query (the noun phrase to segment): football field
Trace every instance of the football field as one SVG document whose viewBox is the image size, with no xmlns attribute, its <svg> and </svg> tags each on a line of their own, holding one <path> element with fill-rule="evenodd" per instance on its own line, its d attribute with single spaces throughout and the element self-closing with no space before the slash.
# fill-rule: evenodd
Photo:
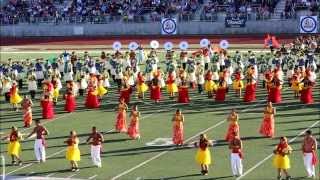
<svg viewBox="0 0 320 180">
<path fill-rule="evenodd" d="M 84 107 L 84 97 L 77 97 L 77 110 L 73 113 L 65 113 L 64 108 L 64 101 L 61 96 L 55 108 L 56 117 L 52 120 L 41 120 L 50 133 L 47 138 L 48 148 L 46 149 L 47 161 L 42 164 L 36 163 L 33 149 L 34 139 L 22 140 L 22 158 L 25 163 L 21 166 L 10 166 L 11 159 L 6 153 L 7 141 L 1 141 L 0 147 L 1 153 L 6 159 L 5 172 L 8 177 L 39 177 L 38 179 L 50 178 L 99 179 L 103 180 L 110 179 L 128 180 L 179 179 L 237 179 L 232 176 L 230 164 L 230 151 L 224 139 L 228 126 L 227 117 L 233 107 L 239 114 L 240 133 L 244 148 L 244 157 L 243 161 L 244 175 L 240 179 L 276 179 L 276 171 L 272 165 L 272 152 L 280 136 L 286 136 L 294 150 L 290 157 L 292 168 L 288 171 L 294 179 L 304 179 L 306 175 L 303 164 L 303 156 L 300 150 L 304 132 L 309 129 L 313 131 L 316 138 L 320 139 L 320 120 L 319 116 L 320 102 L 319 79 L 313 91 L 315 103 L 311 105 L 304 105 L 294 98 L 292 90 L 285 83 L 282 90 L 283 103 L 273 104 L 276 109 L 275 121 L 276 137 L 272 139 L 262 137 L 258 132 L 263 116 L 263 110 L 266 105 L 266 91 L 259 83 L 257 91 L 257 100 L 252 103 L 244 103 L 242 99 L 237 98 L 231 87 L 224 103 L 218 103 L 203 94 L 198 94 L 196 90 L 190 90 L 191 103 L 187 104 L 178 104 L 175 99 L 170 99 L 164 87 L 162 91 L 163 98 L 160 103 L 156 104 L 149 99 L 149 91 L 143 102 L 138 100 L 135 93 L 132 94 L 129 109 L 136 103 L 141 113 L 140 124 L 141 140 L 132 140 L 125 134 L 115 132 L 116 109 L 119 96 L 114 83 L 102 100 L 102 105 L 99 109 L 89 110 Z M 195 156 L 197 149 L 193 147 L 194 142 L 198 141 L 200 133 L 205 133 L 214 142 L 214 146 L 210 148 L 213 162 L 210 168 L 208 176 L 201 176 L 200 168 L 195 161 Z M 17 126 L 24 135 L 31 132 L 33 127 L 23 129 L 22 112 L 14 112 L 1 95 L 0 128 L 1 136 L 9 133 L 12 126 Z M 80 147 L 81 155 L 80 172 L 71 172 L 69 163 L 65 158 L 66 145 L 62 142 L 67 139 L 71 130 L 75 130 L 78 134 L 81 142 Z M 90 152 L 90 145 L 85 143 L 92 126 L 97 126 L 99 131 L 103 133 L 105 140 L 102 151 L 102 168 L 94 167 L 91 161 Z M 178 147 L 170 145 L 172 133 L 172 116 L 179 107 L 185 117 L 184 129 L 185 145 Z M 54 56 L 59 52 L 40 52 L 32 53 L 16 51 L 0 55 L 5 59 L 10 56 L 22 58 L 34 58 L 39 55 L 46 58 Z M 34 120 L 41 119 L 41 110 L 39 100 L 39 92 L 37 98 L 34 102 L 33 113 Z M 127 125 L 130 120 L 127 112 Z M 25 87 L 20 93 L 26 93 Z M 98 55 L 98 51 L 91 53 Z M 64 94 L 62 89 L 60 94 Z"/>
</svg>

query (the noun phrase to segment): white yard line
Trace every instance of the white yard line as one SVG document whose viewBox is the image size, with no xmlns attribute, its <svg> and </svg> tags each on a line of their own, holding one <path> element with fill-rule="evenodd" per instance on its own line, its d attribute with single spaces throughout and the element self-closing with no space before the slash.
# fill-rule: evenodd
<svg viewBox="0 0 320 180">
<path fill-rule="evenodd" d="M 96 175 L 96 174 L 88 178 L 90 180 L 95 178 L 99 175 Z"/>
<path fill-rule="evenodd" d="M 76 175 L 78 174 L 73 174 L 67 177 L 68 179 L 75 176 Z"/>
<path fill-rule="evenodd" d="M 114 180 L 118 179 L 123 176 L 137 169 L 154 160 L 158 158 L 167 153 L 176 148 L 177 147 L 172 147 L 168 149 L 167 150 L 160 153 L 148 159 L 133 167 L 119 174 L 111 179 L 112 180 Z M 190 141 L 204 133 L 217 127 L 218 127 L 225 122 L 226 122 L 226 118 L 218 123 L 204 130 L 189 138 L 185 141 L 186 143 Z M 256 104 L 251 107 L 252 106 L 250 106 L 240 112 L 245 112 L 246 109 L 252 108 L 258 105 L 262 102 L 264 102 L 264 100 L 262 101 L 260 101 Z"/>
<path fill-rule="evenodd" d="M 243 178 L 257 168 L 261 165 L 266 161 L 272 157 L 273 155 L 273 153 L 270 154 L 262 160 L 260 161 L 252 167 L 246 171 L 243 175 L 237 178 L 236 180 L 239 180 Z M 289 141 L 289 143 L 291 143 L 295 141 L 296 139 L 302 135 L 308 130 L 312 128 L 318 124 L 319 122 L 320 124 L 320 121 L 317 121 L 310 126 L 304 130 L 302 131 L 296 136 Z"/>
</svg>

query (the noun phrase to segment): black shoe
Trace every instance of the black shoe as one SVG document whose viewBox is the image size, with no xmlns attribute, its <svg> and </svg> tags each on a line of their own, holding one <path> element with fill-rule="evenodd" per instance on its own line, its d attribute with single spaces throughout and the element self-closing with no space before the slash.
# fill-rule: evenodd
<svg viewBox="0 0 320 180">
<path fill-rule="evenodd" d="M 22 166 L 22 161 L 20 160 L 17 165 L 20 166 Z"/>
<path fill-rule="evenodd" d="M 11 165 L 12 163 L 12 166 L 16 165 L 16 161 L 12 161 Z"/>
<path fill-rule="evenodd" d="M 281 176 L 279 176 L 278 175 L 277 180 L 281 180 Z"/>
<path fill-rule="evenodd" d="M 291 180 L 291 176 L 287 176 L 286 179 L 287 180 Z"/>
<path fill-rule="evenodd" d="M 205 173 L 204 169 L 203 171 L 202 169 L 201 174 L 204 175 Z"/>
</svg>

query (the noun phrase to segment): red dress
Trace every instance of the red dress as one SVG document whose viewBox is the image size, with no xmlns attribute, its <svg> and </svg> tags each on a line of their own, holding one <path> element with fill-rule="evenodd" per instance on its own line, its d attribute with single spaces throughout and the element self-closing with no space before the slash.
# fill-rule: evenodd
<svg viewBox="0 0 320 180">
<path fill-rule="evenodd" d="M 234 132 L 240 132 L 239 129 L 239 124 L 236 122 L 231 122 L 229 125 L 227 133 L 225 137 L 225 140 L 229 142 L 230 141 L 234 139 Z"/>
<path fill-rule="evenodd" d="M 274 137 L 274 116 L 272 112 L 274 110 L 272 109 L 267 108 L 265 113 L 264 118 L 261 125 L 260 130 L 261 131 L 259 131 L 261 135 L 263 135 L 267 137 Z"/>
<path fill-rule="evenodd" d="M 308 86 L 310 87 L 304 88 L 301 92 L 300 101 L 305 104 L 312 104 L 314 102 L 313 99 L 312 91 L 312 87 Z"/>
<path fill-rule="evenodd" d="M 116 125 L 115 129 L 119 132 L 127 132 L 126 117 L 126 105 L 122 104 L 119 104 L 117 117 L 116 118 Z"/>
<path fill-rule="evenodd" d="M 178 145 L 182 145 L 183 143 L 184 136 L 183 131 L 183 124 L 182 120 L 180 116 L 175 116 L 175 120 L 173 124 L 173 136 L 172 138 L 173 144 Z"/>
<path fill-rule="evenodd" d="M 178 100 L 179 103 L 188 103 L 190 100 L 188 91 L 188 87 L 184 86 L 180 86 L 182 87 L 179 87 Z"/>
<path fill-rule="evenodd" d="M 159 85 L 155 86 L 152 86 L 150 95 L 152 96 L 150 98 L 153 100 L 157 101 L 161 99 L 161 89 Z"/>
<path fill-rule="evenodd" d="M 89 108 L 99 108 L 100 106 L 100 105 L 97 94 L 94 90 L 93 88 L 89 88 L 86 99 L 85 104 L 86 107 Z"/>
<path fill-rule="evenodd" d="M 247 83 L 244 97 L 244 102 L 251 102 L 256 100 L 256 83 L 252 84 L 252 83 L 248 84 Z"/>
<path fill-rule="evenodd" d="M 124 99 L 124 100 L 127 105 L 130 101 L 131 88 L 124 88 L 120 90 L 120 95 L 119 100 Z"/>
<path fill-rule="evenodd" d="M 76 108 L 76 102 L 75 97 L 71 94 L 67 94 L 65 97 L 65 105 L 64 110 L 68 112 L 74 112 Z"/>
<path fill-rule="evenodd" d="M 218 102 L 224 102 L 225 100 L 226 93 L 226 89 L 225 86 L 220 86 L 219 84 L 219 86 L 216 93 L 215 100 Z"/>
<path fill-rule="evenodd" d="M 282 99 L 281 94 L 281 88 L 278 86 L 274 86 L 276 87 L 271 87 L 270 90 L 268 98 L 268 101 L 271 101 L 273 103 L 280 103 Z"/>
<path fill-rule="evenodd" d="M 45 119 L 53 119 L 54 117 L 54 115 L 53 102 L 49 100 L 43 100 L 41 101 L 42 113 L 42 118 Z"/>
<path fill-rule="evenodd" d="M 131 120 L 130 125 L 128 129 L 128 133 L 129 137 L 133 138 L 131 139 L 136 139 L 140 137 L 139 126 L 139 112 L 135 111 L 133 112 L 132 112 L 131 116 Z"/>
</svg>

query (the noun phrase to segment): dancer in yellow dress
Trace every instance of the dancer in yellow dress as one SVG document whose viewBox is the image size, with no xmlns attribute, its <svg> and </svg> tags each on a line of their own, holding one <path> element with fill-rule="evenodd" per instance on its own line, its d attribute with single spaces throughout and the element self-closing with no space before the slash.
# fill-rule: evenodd
<svg viewBox="0 0 320 180">
<path fill-rule="evenodd" d="M 19 142 L 22 138 L 22 136 L 20 132 L 18 131 L 17 127 L 13 126 L 11 129 L 11 130 L 10 134 L 6 137 L 4 138 L 9 140 L 8 149 L 8 155 L 10 155 L 12 159 L 12 165 L 22 165 L 22 160 L 20 159 L 21 147 L 20 142 Z"/>
<path fill-rule="evenodd" d="M 101 101 L 101 100 L 103 96 L 104 95 L 108 92 L 106 88 L 104 88 L 103 83 L 104 82 L 102 78 L 102 76 L 98 75 L 97 88 L 99 100 Z"/>
<path fill-rule="evenodd" d="M 286 176 L 286 179 L 289 180 L 291 179 L 291 177 L 288 173 L 288 169 L 290 169 L 290 160 L 288 156 L 292 152 L 292 148 L 289 145 L 286 137 L 282 137 L 280 138 L 280 142 L 276 147 L 274 151 L 273 151 L 275 155 L 273 160 L 273 164 L 274 166 L 277 170 L 277 179 L 280 180 L 282 175 L 282 171 Z"/>
<path fill-rule="evenodd" d="M 12 105 L 14 110 L 17 111 L 18 111 L 18 104 L 23 100 L 21 96 L 20 97 L 19 92 L 16 82 L 14 81 L 10 90 L 10 102 Z"/>
<path fill-rule="evenodd" d="M 63 143 L 67 143 L 68 146 L 66 152 L 66 158 L 71 164 L 71 171 L 76 172 L 74 171 L 79 171 L 78 165 L 77 162 L 80 161 L 80 151 L 78 147 L 79 141 L 79 140 L 75 131 L 73 129 L 70 133 L 70 137 Z"/>
<path fill-rule="evenodd" d="M 212 143 L 208 140 L 206 135 L 201 133 L 199 142 L 197 142 L 196 141 L 195 146 L 198 147 L 198 152 L 197 150 L 196 156 L 195 158 L 197 163 L 201 166 L 201 174 L 204 175 L 208 175 L 208 169 L 210 164 L 212 163 L 211 158 L 211 154 L 209 148 L 209 146 L 212 146 Z"/>
</svg>

